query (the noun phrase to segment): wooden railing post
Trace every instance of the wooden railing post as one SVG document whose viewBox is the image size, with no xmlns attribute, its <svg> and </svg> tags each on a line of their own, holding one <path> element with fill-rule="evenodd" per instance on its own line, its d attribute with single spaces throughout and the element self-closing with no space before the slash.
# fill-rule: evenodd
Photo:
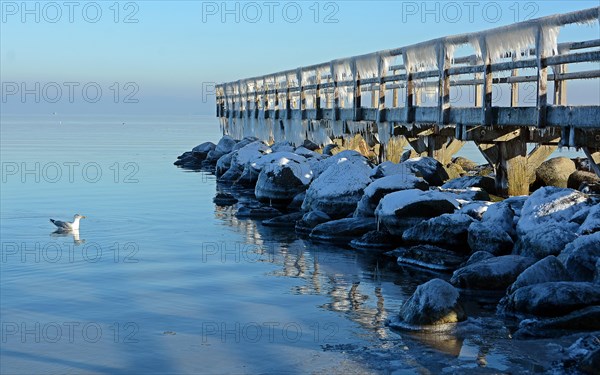
<svg viewBox="0 0 600 375">
<path fill-rule="evenodd" d="M 337 70 L 334 62 L 331 62 L 331 66 L 330 70 L 331 72 L 331 76 L 333 80 L 333 90 L 332 113 L 332 120 L 334 121 L 338 120 L 339 98 L 339 94 L 337 78 Z"/>
<path fill-rule="evenodd" d="M 405 87 L 406 87 L 405 110 L 405 123 L 410 124 L 414 122 L 414 84 L 412 72 L 409 69 L 409 63 L 406 51 L 403 51 L 403 60 L 406 72 L 406 82 Z"/>
<path fill-rule="evenodd" d="M 482 101 L 481 105 L 482 107 L 482 125 L 488 126 L 492 126 L 492 80 L 491 57 L 489 53 L 485 36 L 479 39 L 482 56 L 482 62 L 484 66 L 483 78 L 482 97 L 481 95 Z"/>
<path fill-rule="evenodd" d="M 513 82 L 512 84 L 511 82 L 511 98 L 510 103 L 511 107 L 517 107 L 518 105 L 518 84 L 517 82 Z M 518 69 L 512 69 L 511 72 L 511 77 L 517 77 L 518 75 Z M 512 56 L 512 61 L 515 62 L 519 59 L 517 59 L 516 51 Z"/>
<path fill-rule="evenodd" d="M 353 58 L 351 68 L 353 79 L 353 121 L 360 121 L 362 118 L 361 113 L 361 99 L 360 74 L 357 69 L 356 59 Z"/>
<path fill-rule="evenodd" d="M 536 104 L 538 115 L 537 125 L 540 129 L 546 126 L 547 98 L 547 66 L 545 52 L 543 48 L 545 42 L 542 27 L 538 26 L 536 38 L 536 51 L 538 75 L 537 86 L 537 100 Z"/>
<path fill-rule="evenodd" d="M 439 73 L 438 90 L 438 124 L 443 125 L 447 124 L 449 120 L 450 98 L 450 77 L 448 73 L 448 70 L 450 66 L 450 57 L 445 43 L 443 43 L 436 48 L 437 53 L 438 69 Z"/>
</svg>

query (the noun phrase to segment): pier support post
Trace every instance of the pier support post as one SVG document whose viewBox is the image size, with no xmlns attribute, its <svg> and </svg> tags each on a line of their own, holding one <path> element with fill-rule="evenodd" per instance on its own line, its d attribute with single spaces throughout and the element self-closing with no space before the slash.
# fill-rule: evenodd
<svg viewBox="0 0 600 375">
<path fill-rule="evenodd" d="M 500 142 L 498 145 L 498 160 L 495 165 L 496 177 L 496 189 L 498 194 L 502 196 L 506 196 L 529 195 L 529 182 L 527 156 L 527 148 L 525 139 L 522 136 L 506 142 Z"/>
<path fill-rule="evenodd" d="M 428 137 L 428 156 L 433 157 L 445 166 L 451 163 L 453 155 L 455 154 L 464 146 L 465 142 L 456 139 L 452 139 L 448 140 L 448 138 L 444 136 L 439 136 L 433 135 Z"/>
</svg>

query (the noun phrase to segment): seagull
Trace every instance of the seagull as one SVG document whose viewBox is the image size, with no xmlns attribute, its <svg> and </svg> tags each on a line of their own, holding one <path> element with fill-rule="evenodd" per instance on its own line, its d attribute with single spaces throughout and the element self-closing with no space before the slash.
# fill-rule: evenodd
<svg viewBox="0 0 600 375">
<path fill-rule="evenodd" d="M 85 218 L 87 217 L 77 214 L 75 214 L 74 217 L 73 222 L 68 222 L 51 219 L 50 220 L 59 230 L 64 231 L 78 231 L 79 229 L 80 219 Z"/>
</svg>

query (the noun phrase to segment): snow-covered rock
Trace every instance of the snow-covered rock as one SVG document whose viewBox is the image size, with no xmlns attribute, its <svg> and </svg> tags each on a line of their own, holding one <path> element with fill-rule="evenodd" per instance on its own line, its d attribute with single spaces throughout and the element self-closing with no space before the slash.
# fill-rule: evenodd
<svg viewBox="0 0 600 375">
<path fill-rule="evenodd" d="M 410 247 L 402 247 L 394 250 L 392 254 L 397 257 L 397 262 L 400 264 L 406 264 L 436 271 L 450 272 L 456 270 L 464 260 L 464 257 L 452 251 L 441 248 L 437 246 L 425 244 L 427 245 L 418 245 Z"/>
<path fill-rule="evenodd" d="M 512 197 L 500 202 L 490 205 L 482 217 L 482 222 L 503 231 L 507 233 L 512 237 L 516 237 L 516 231 L 515 227 L 520 217 L 520 213 L 523 205 L 527 197 Z"/>
<path fill-rule="evenodd" d="M 271 156 L 269 164 L 263 164 L 256 183 L 255 192 L 256 198 L 260 201 L 278 204 L 289 204 L 294 198 L 298 194 L 306 190 L 312 179 L 312 172 L 309 165 L 303 157 L 292 153 L 282 152 L 271 154 L 277 157 Z M 253 165 L 249 168 L 256 168 Z"/>
<path fill-rule="evenodd" d="M 579 235 L 591 234 L 600 231 L 600 204 L 597 204 L 592 206 L 592 207 L 589 211 L 585 220 L 580 227 L 578 231 Z"/>
<path fill-rule="evenodd" d="M 260 141 L 254 141 L 240 148 L 233 153 L 231 161 L 231 168 L 236 167 L 243 171 L 244 167 L 248 164 L 256 161 L 265 154 L 271 153 L 271 149 L 267 145 Z"/>
<path fill-rule="evenodd" d="M 463 213 L 468 215 L 477 220 L 482 220 L 484 214 L 487 210 L 493 203 L 491 202 L 476 201 L 464 204 L 461 207 L 456 213 Z"/>
<path fill-rule="evenodd" d="M 592 281 L 594 278 L 596 262 L 600 257 L 600 231 L 592 234 L 581 236 L 565 247 L 557 258 L 563 263 L 575 281 Z"/>
<path fill-rule="evenodd" d="M 565 227 L 562 223 L 551 222 L 535 227 L 520 235 L 518 241 L 516 242 L 514 252 L 520 255 L 531 257 L 538 259 L 542 259 L 549 255 L 558 255 L 565 247 L 569 243 L 576 239 L 577 235 L 570 229 Z"/>
<path fill-rule="evenodd" d="M 533 264 L 520 274 L 508 290 L 508 293 L 511 293 L 522 287 L 546 282 L 561 281 L 571 281 L 571 277 L 562 263 L 554 256 L 551 255 Z"/>
<path fill-rule="evenodd" d="M 293 144 L 289 141 L 281 141 L 273 144 L 271 147 L 274 153 L 277 152 L 294 152 L 295 148 Z"/>
<path fill-rule="evenodd" d="M 454 179 L 450 180 L 445 183 L 441 187 L 445 189 L 465 189 L 473 187 L 477 187 L 482 189 L 489 193 L 493 194 L 495 191 L 495 181 L 493 178 L 486 176 L 464 176 Z"/>
<path fill-rule="evenodd" d="M 392 234 L 401 236 L 405 229 L 407 229 L 425 218 L 432 218 L 447 213 L 451 213 L 458 209 L 459 204 L 455 199 L 437 191 L 424 191 L 416 189 L 404 190 L 388 194 L 381 200 L 375 211 L 376 216 Z"/>
<path fill-rule="evenodd" d="M 576 190 L 554 187 L 544 187 L 537 190 L 528 197 L 521 211 L 521 215 L 517 225 L 517 233 L 520 235 L 528 232 L 539 226 L 546 225 L 553 222 L 563 226 L 564 230 L 570 230 L 574 232 L 577 230 L 577 225 L 568 221 L 577 210 L 588 205 L 589 201 L 588 196 Z"/>
<path fill-rule="evenodd" d="M 386 161 L 374 167 L 371 177 L 374 179 L 378 179 L 384 177 L 395 175 L 414 175 L 415 173 L 413 169 L 409 165 L 402 163 L 394 163 L 390 161 Z"/>
<path fill-rule="evenodd" d="M 309 238 L 314 241 L 323 242 L 327 242 L 343 244 L 347 244 L 352 240 L 360 237 L 370 231 L 376 230 L 377 224 L 374 218 L 343 218 L 345 219 L 336 220 L 323 223 L 316 226 L 311 232 Z"/>
<path fill-rule="evenodd" d="M 427 190 L 429 186 L 422 178 L 417 177 L 411 173 L 406 174 L 395 174 L 380 178 L 369 184 L 364 191 L 364 194 L 358 203 L 357 208 L 354 214 L 355 217 L 374 217 L 374 212 L 381 199 L 386 195 L 392 192 L 411 189 Z"/>
<path fill-rule="evenodd" d="M 234 139 L 227 135 L 224 135 L 219 141 L 215 147 L 215 149 L 208 152 L 206 157 L 206 161 L 210 163 L 215 163 L 223 156 L 232 152 L 234 146 L 238 143 Z"/>
<path fill-rule="evenodd" d="M 425 243 L 452 248 L 459 252 L 469 254 L 471 251 L 467 243 L 467 235 L 469 226 L 476 220 L 465 214 L 455 213 L 450 214 L 444 214 L 421 222 L 417 224 L 403 233 L 402 237 L 404 241 L 408 242 Z"/>
<path fill-rule="evenodd" d="M 402 163 L 410 168 L 413 172 L 417 172 L 432 186 L 439 186 L 443 185 L 445 181 L 449 179 L 449 176 L 441 163 L 435 159 L 430 157 L 418 157 L 407 160 Z"/>
<path fill-rule="evenodd" d="M 362 158 L 342 158 L 330 166 L 315 179 L 307 190 L 306 197 L 302 206 L 303 211 L 318 210 L 326 213 L 333 218 L 344 218 L 355 211 L 357 203 L 361 198 L 365 189 L 371 181 L 369 177 L 371 170 L 370 165 Z M 335 156 L 325 160 L 326 161 L 335 158 Z"/>
<path fill-rule="evenodd" d="M 351 150 L 345 150 L 333 156 L 318 158 L 313 159 L 311 165 L 311 169 L 313 170 L 314 178 L 318 178 L 323 172 L 333 165 L 335 165 L 341 162 L 350 161 L 368 163 L 368 159 L 359 153 L 355 151 Z"/>
<path fill-rule="evenodd" d="M 304 157 L 307 158 L 315 157 L 316 158 L 322 158 L 322 155 L 314 151 L 308 149 L 304 147 L 299 147 L 294 150 L 294 153 L 296 153 L 296 154 Z"/>
<path fill-rule="evenodd" d="M 586 307 L 600 304 L 600 288 L 595 284 L 584 282 L 570 282 L 563 281 L 559 282 L 550 282 L 535 284 L 519 288 L 501 300 L 498 306 L 498 311 L 503 314 L 509 315 L 522 314 L 529 314 L 537 316 L 552 317 L 561 316 Z"/>
<path fill-rule="evenodd" d="M 433 279 L 419 286 L 418 286 L 413 295 L 404 303 L 399 312 L 398 319 L 399 325 L 389 324 L 394 328 L 398 328 L 417 329 L 421 326 L 436 326 L 463 321 L 466 319 L 466 315 L 458 300 L 459 298 L 459 292 L 451 285 L 440 279 Z"/>
<path fill-rule="evenodd" d="M 474 222 L 469 227 L 467 240 L 470 248 L 474 251 L 485 251 L 497 256 L 509 254 L 512 251 L 514 243 L 512 239 L 508 233 L 502 229 L 495 226 L 487 222 Z"/>
<path fill-rule="evenodd" d="M 449 283 L 457 287 L 467 289 L 492 290 L 504 290 L 515 281 L 518 276 L 527 268 L 534 263 L 534 259 L 513 255 L 507 255 L 487 259 L 468 265 L 455 271 Z"/>
<path fill-rule="evenodd" d="M 464 189 L 445 189 L 438 187 L 434 188 L 434 189 L 448 194 L 452 196 L 456 199 L 462 201 L 489 201 L 490 197 L 488 193 L 482 189 L 477 187 L 471 187 Z"/>
</svg>

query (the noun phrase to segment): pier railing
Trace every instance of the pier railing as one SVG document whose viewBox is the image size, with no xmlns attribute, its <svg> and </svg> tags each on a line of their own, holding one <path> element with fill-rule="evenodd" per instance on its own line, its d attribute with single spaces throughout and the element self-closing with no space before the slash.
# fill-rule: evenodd
<svg viewBox="0 0 600 375">
<path fill-rule="evenodd" d="M 510 195 L 526 193 L 524 178 L 558 146 L 578 147 L 584 150 L 599 174 L 597 163 L 600 158 L 600 103 L 583 106 L 568 105 L 566 82 L 574 80 L 591 79 L 600 86 L 600 43 L 596 27 L 585 26 L 588 35 L 581 40 L 558 44 L 557 39 L 560 27 L 571 24 L 596 24 L 600 17 L 600 6 L 580 11 L 540 18 L 480 32 L 440 38 L 405 47 L 371 53 L 217 85 L 217 115 L 221 120 L 224 132 L 238 136 L 251 134 L 267 140 L 308 138 L 319 143 L 348 134 L 375 135 L 381 157 L 385 157 L 385 146 L 391 138 L 401 138 L 419 154 L 427 154 L 445 162 L 467 141 L 474 141 L 490 163 L 495 166 L 498 188 Z M 468 88 L 470 99 L 454 100 L 463 88 Z M 532 89 L 526 98 L 519 98 L 525 84 Z M 473 53 L 465 56 L 454 56 L 456 51 L 472 49 Z M 507 87 L 509 94 L 500 100 L 498 88 Z M 535 149 L 527 154 L 527 143 L 536 143 Z M 503 100 L 506 105 L 494 105 Z M 525 99 L 533 99 L 530 106 Z"/>
</svg>

